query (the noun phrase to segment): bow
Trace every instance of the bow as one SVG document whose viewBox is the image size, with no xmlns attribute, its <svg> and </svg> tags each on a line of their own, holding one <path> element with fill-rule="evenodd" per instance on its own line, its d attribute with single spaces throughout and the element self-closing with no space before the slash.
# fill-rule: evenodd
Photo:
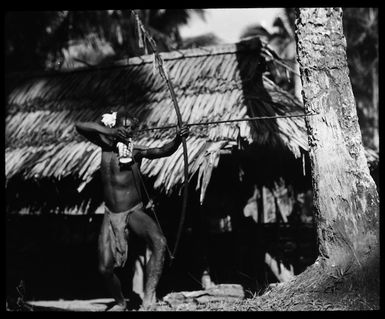
<svg viewBox="0 0 385 319">
<path fill-rule="evenodd" d="M 183 135 L 182 138 L 182 142 L 184 162 L 184 174 L 183 195 L 182 210 L 178 229 L 176 238 L 173 253 L 172 251 L 170 265 L 175 257 L 178 246 L 180 240 L 181 234 L 183 227 L 186 213 L 188 193 L 188 157 L 186 139 Z M 168 74 L 164 74 L 166 75 L 166 81 L 172 97 L 174 108 L 177 116 L 178 126 L 180 130 L 183 123 L 180 111 L 173 87 Z"/>
<path fill-rule="evenodd" d="M 172 98 L 173 103 L 177 118 L 177 126 L 181 129 L 183 123 L 181 114 L 180 109 L 178 104 L 173 86 L 169 76 L 163 65 L 163 61 L 156 49 L 156 43 L 144 27 L 140 20 L 138 14 L 133 10 L 131 10 L 136 19 L 140 41 L 142 41 L 142 35 L 144 38 L 144 40 L 148 40 L 154 55 L 154 68 L 156 62 L 161 76 L 166 82 Z M 170 266 L 175 258 L 178 246 L 180 240 L 185 218 L 187 206 L 188 192 L 188 157 L 186 139 L 183 135 L 182 138 L 182 142 L 184 162 L 184 174 L 183 193 L 182 210 L 173 251 L 170 255 Z"/>
</svg>

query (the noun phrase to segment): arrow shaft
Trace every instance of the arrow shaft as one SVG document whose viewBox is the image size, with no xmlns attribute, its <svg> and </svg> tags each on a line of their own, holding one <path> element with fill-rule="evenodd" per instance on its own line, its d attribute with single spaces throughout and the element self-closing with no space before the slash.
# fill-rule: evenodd
<svg viewBox="0 0 385 319">
<path fill-rule="evenodd" d="M 285 118 L 302 117 L 316 115 L 319 113 L 315 113 L 313 114 L 295 114 L 291 115 L 273 116 L 264 116 L 248 118 L 233 119 L 227 120 L 212 121 L 202 122 L 186 123 L 188 127 L 189 126 L 211 125 L 219 124 L 224 123 L 240 122 L 245 121 L 266 120 L 271 119 Z M 175 125 L 170 125 L 158 127 L 154 127 L 137 130 L 136 132 L 142 132 L 154 130 L 163 130 L 175 128 L 178 126 L 174 124 Z"/>
</svg>

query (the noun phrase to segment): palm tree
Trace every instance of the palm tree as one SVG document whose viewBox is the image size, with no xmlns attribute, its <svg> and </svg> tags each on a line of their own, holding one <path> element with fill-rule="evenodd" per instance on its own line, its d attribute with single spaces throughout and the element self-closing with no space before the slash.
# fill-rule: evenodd
<svg viewBox="0 0 385 319">
<path fill-rule="evenodd" d="M 241 34 L 241 39 L 245 39 L 253 37 L 258 37 L 276 53 L 278 58 L 295 70 L 297 74 L 291 73 L 288 75 L 286 69 L 279 65 L 275 64 L 273 60 L 268 63 L 271 67 L 268 68 L 271 76 L 278 84 L 288 90 L 293 92 L 296 97 L 300 100 L 302 100 L 301 91 L 301 83 L 298 75 L 299 71 L 298 64 L 296 60 L 296 46 L 294 28 L 295 11 L 294 8 L 286 8 L 280 15 L 276 17 L 270 30 L 266 27 L 264 25 L 258 24 L 251 25 L 246 27 Z"/>
<path fill-rule="evenodd" d="M 323 116 L 306 117 L 306 124 L 309 137 L 309 155 L 311 163 L 314 206 L 317 227 L 319 254 L 317 261 L 302 274 L 301 278 L 312 278 L 311 290 L 326 284 L 321 274 L 340 273 L 339 280 L 349 282 L 349 292 L 356 287 L 379 300 L 380 283 L 378 279 L 379 259 L 379 198 L 375 183 L 371 177 L 365 156 L 360 129 L 357 119 L 356 105 L 349 76 L 345 49 L 346 45 L 343 32 L 342 8 L 300 8 L 297 23 L 298 60 L 300 64 L 305 107 L 309 111 L 319 111 Z M 301 285 L 300 279 L 295 285 Z M 321 34 L 330 41 L 325 41 Z"/>
<path fill-rule="evenodd" d="M 99 64 L 112 59 L 120 59 L 145 53 L 138 45 L 137 34 L 135 26 L 135 20 L 129 10 L 102 10 L 100 11 L 76 11 L 10 12 L 6 14 L 5 28 L 6 46 L 6 71 L 21 71 L 52 68 L 74 67 L 86 64 L 91 65 Z M 168 51 L 179 47 L 182 43 L 179 31 L 179 26 L 186 24 L 194 11 L 204 20 L 204 9 L 147 9 L 138 11 L 143 23 L 153 36 L 157 43 L 159 51 Z"/>
<path fill-rule="evenodd" d="M 184 38 L 181 46 L 179 47 L 182 49 L 194 48 L 206 46 L 217 45 L 223 43 L 223 40 L 216 36 L 215 34 L 211 33 L 208 33 L 192 37 Z"/>
</svg>

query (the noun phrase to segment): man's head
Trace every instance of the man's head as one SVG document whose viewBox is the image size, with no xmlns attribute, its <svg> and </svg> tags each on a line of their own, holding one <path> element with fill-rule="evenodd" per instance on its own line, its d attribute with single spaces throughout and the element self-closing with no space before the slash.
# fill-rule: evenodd
<svg viewBox="0 0 385 319">
<path fill-rule="evenodd" d="M 132 130 L 134 130 L 138 127 L 139 121 L 128 112 L 126 111 L 118 111 L 117 114 L 116 119 L 116 123 L 115 127 L 123 127 L 128 128 Z"/>
</svg>

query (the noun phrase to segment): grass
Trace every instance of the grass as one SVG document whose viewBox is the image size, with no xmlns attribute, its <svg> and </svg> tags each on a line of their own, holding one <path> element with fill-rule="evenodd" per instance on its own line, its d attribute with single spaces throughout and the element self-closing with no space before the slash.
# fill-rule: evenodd
<svg viewBox="0 0 385 319">
<path fill-rule="evenodd" d="M 367 310 L 379 310 L 380 273 L 379 268 L 379 256 L 375 255 L 370 258 L 364 266 L 353 264 L 349 265 L 343 269 L 321 265 L 318 261 L 289 282 L 279 284 L 272 288 L 268 288 L 262 295 L 236 301 L 220 301 L 201 304 L 197 303 L 186 303 L 172 306 L 164 303 L 159 303 L 156 311 L 344 311 Z"/>
</svg>

